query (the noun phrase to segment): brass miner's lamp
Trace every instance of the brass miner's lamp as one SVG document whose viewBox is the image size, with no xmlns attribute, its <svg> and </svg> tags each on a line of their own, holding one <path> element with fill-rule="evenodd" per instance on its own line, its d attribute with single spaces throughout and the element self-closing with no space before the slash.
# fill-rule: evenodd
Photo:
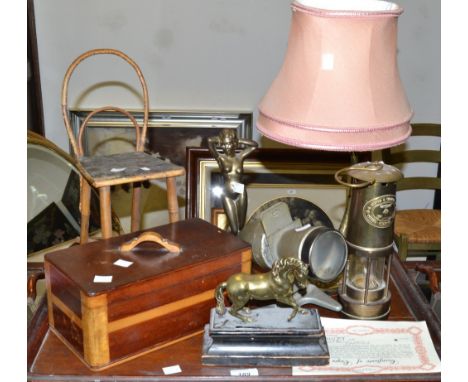
<svg viewBox="0 0 468 382">
<path fill-rule="evenodd" d="M 340 230 L 346 236 L 348 247 L 348 260 L 339 294 L 339 298 L 343 307 L 342 312 L 352 318 L 378 319 L 387 316 L 390 310 L 390 304 L 391 294 L 389 290 L 390 262 L 390 257 L 393 251 L 393 230 L 394 226 L 396 182 L 402 177 L 401 171 L 392 166 L 386 165 L 381 162 L 367 162 L 354 165 L 339 171 L 335 174 L 335 179 L 340 183 L 350 188 L 348 203 Z M 342 180 L 346 174 L 351 181 Z"/>
<path fill-rule="evenodd" d="M 404 92 L 397 65 L 397 18 L 403 11 L 399 5 L 388 1 L 368 0 L 297 0 L 292 3 L 293 15 L 286 54 L 282 68 L 259 105 L 258 130 L 269 138 L 293 146 L 332 151 L 371 151 L 395 146 L 402 143 L 410 136 L 412 111 Z M 343 225 L 349 253 L 344 282 L 340 295 L 344 311 L 349 317 L 381 319 L 389 312 L 390 294 L 388 290 L 389 262 L 392 246 L 393 216 L 395 205 L 395 184 L 401 175 L 397 169 L 382 163 L 359 163 L 337 173 L 339 181 L 350 187 L 347 210 Z M 350 180 L 344 180 L 345 174 Z"/>
</svg>

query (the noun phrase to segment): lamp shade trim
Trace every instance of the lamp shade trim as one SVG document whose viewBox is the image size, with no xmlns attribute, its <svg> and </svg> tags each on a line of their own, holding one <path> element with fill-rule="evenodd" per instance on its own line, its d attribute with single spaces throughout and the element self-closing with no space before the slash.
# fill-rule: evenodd
<svg viewBox="0 0 468 382">
<path fill-rule="evenodd" d="M 263 135 L 272 140 L 296 147 L 328 151 L 347 152 L 355 151 L 357 152 L 378 150 L 396 146 L 405 142 L 411 134 L 411 128 L 408 123 L 407 132 L 396 139 L 384 141 L 380 140 L 370 144 L 366 143 L 362 144 L 355 144 L 357 143 L 349 144 L 342 143 L 334 144 L 312 143 L 306 143 L 301 140 L 296 140 L 292 138 L 274 134 L 272 134 L 266 129 L 262 128 L 261 124 L 257 123 L 257 128 Z M 343 135 L 339 137 L 341 143 L 347 138 Z M 295 134 L 291 131 L 289 131 L 290 136 Z M 351 139 L 352 133 L 349 133 Z"/>
<path fill-rule="evenodd" d="M 311 125 L 306 125 L 298 123 L 286 121 L 273 117 L 264 112 L 259 108 L 259 113 L 264 117 L 287 127 L 291 127 L 308 130 L 312 130 L 317 132 L 342 133 L 368 133 L 396 129 L 408 124 L 413 116 L 413 112 L 409 113 L 411 114 L 401 122 L 397 124 L 389 125 L 378 125 L 370 127 L 351 127 L 347 128 L 335 127 L 331 127 Z"/>
<path fill-rule="evenodd" d="M 291 7 L 293 11 L 299 11 L 315 15 L 321 17 L 368 17 L 393 16 L 397 17 L 403 12 L 403 8 L 402 8 L 395 4 L 396 8 L 394 9 L 377 10 L 357 9 L 350 10 L 348 9 L 329 9 L 319 8 L 312 6 L 307 6 L 297 1 L 293 1 Z"/>
</svg>

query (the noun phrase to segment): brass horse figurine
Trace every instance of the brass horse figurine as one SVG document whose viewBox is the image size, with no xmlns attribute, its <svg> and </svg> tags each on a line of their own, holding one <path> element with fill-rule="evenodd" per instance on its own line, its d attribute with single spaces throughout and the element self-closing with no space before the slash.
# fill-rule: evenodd
<svg viewBox="0 0 468 382">
<path fill-rule="evenodd" d="M 216 287 L 215 296 L 217 303 L 216 310 L 218 314 L 223 315 L 226 310 L 224 303 L 224 299 L 223 290 L 226 290 L 228 297 L 232 304 L 229 313 L 245 322 L 252 322 L 251 318 L 240 314 L 239 310 L 243 309 L 249 300 L 277 300 L 277 301 L 293 307 L 293 311 L 287 320 L 289 321 L 294 318 L 298 312 L 306 314 L 307 310 L 301 308 L 293 298 L 293 285 L 297 284 L 300 289 L 306 288 L 307 284 L 308 266 L 301 261 L 295 258 L 282 258 L 274 262 L 271 272 L 259 274 L 254 274 L 238 273 L 233 275 L 225 282 L 221 283 Z"/>
</svg>

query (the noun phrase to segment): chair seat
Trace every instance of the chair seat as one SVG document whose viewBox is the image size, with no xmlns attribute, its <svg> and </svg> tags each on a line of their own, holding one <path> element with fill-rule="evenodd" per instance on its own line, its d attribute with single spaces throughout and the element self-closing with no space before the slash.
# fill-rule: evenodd
<svg viewBox="0 0 468 382">
<path fill-rule="evenodd" d="M 146 153 L 142 152 L 130 152 L 117 154 L 89 157 L 82 157 L 79 161 L 85 176 L 94 187 L 98 187 L 115 185 L 154 179 L 171 177 L 183 175 L 186 171 L 183 167 L 170 163 Z"/>
<path fill-rule="evenodd" d="M 394 232 L 398 235 L 405 234 L 408 238 L 408 242 L 415 243 L 440 243 L 441 239 L 441 210 L 423 209 L 415 209 L 413 210 L 405 210 L 397 211 L 395 218 Z"/>
</svg>

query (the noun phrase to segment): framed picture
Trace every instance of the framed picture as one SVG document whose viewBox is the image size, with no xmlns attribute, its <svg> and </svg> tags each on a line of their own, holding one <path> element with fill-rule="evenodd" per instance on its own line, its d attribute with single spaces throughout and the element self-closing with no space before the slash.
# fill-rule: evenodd
<svg viewBox="0 0 468 382">
<path fill-rule="evenodd" d="M 63 212 L 56 203 L 52 202 L 47 207 L 31 220 L 27 223 L 27 251 L 28 255 L 46 248 L 51 247 L 70 240 L 79 236 L 79 231 L 67 218 Z"/>
<path fill-rule="evenodd" d="M 79 241 L 81 218 L 79 207 L 80 189 L 80 178 L 75 159 L 54 144 L 50 141 L 32 132 L 28 132 L 27 142 L 27 245 L 28 261 L 43 261 L 43 255 L 53 250 L 71 245 Z M 97 192 L 93 189 L 91 193 L 90 234 L 98 234 L 100 230 L 100 222 L 99 199 Z M 118 218 L 112 208 L 113 229 L 117 232 L 121 232 L 121 227 Z"/>
<path fill-rule="evenodd" d="M 207 147 L 207 138 L 218 135 L 222 129 L 232 129 L 236 130 L 238 137 L 250 139 L 252 135 L 252 112 L 200 112 L 178 111 L 150 111 L 148 120 L 147 141 L 145 148 L 152 153 L 156 153 L 178 165 L 185 166 L 186 162 L 186 147 Z M 117 112 L 102 112 L 94 116 L 88 123 L 83 139 L 85 155 L 105 154 L 105 155 L 134 150 L 135 138 L 135 133 L 133 125 L 127 117 Z M 71 110 L 71 119 L 73 129 L 76 135 L 82 123 L 91 110 Z M 143 122 L 143 111 L 130 111 L 141 127 Z"/>
<path fill-rule="evenodd" d="M 71 171 L 61 199 L 61 203 L 68 212 L 71 220 L 77 223 L 77 225 L 81 226 L 80 197 L 80 177 L 78 173 L 74 171 Z M 100 209 L 98 193 L 92 190 L 90 204 L 90 212 L 89 230 L 91 235 L 100 229 Z"/>
<path fill-rule="evenodd" d="M 252 112 L 233 112 L 149 111 L 147 138 L 145 151 L 155 154 L 174 163 L 186 167 L 186 146 L 207 147 L 207 138 L 218 135 L 222 129 L 234 129 L 237 133 L 238 137 L 250 139 L 252 134 Z M 126 152 L 135 151 L 135 128 L 127 117 L 117 112 L 103 112 L 97 114 L 90 119 L 83 137 L 83 147 L 86 155 L 107 155 Z M 168 223 L 167 205 L 163 202 L 167 199 L 166 181 L 162 180 L 154 180 L 144 183 L 142 194 L 142 228 L 148 228 Z M 130 216 L 131 194 L 119 187 L 115 187 L 112 192 L 112 204 L 120 218 L 121 224 L 127 232 L 130 228 Z M 84 120 L 91 110 L 71 110 L 70 115 L 73 129 L 76 135 Z M 186 183 L 185 177 L 176 177 L 176 189 L 179 199 L 180 212 L 183 217 L 185 205 Z M 143 111 L 130 111 L 140 126 L 143 122 Z"/>
<path fill-rule="evenodd" d="M 211 223 L 220 228 L 224 230 L 227 230 L 229 225 L 227 218 L 227 216 L 223 208 L 212 208 L 211 211 L 211 220 L 210 218 Z"/>
<path fill-rule="evenodd" d="M 334 176 L 335 172 L 351 164 L 351 154 L 300 149 L 275 149 L 259 148 L 244 161 L 244 183 L 247 189 L 248 199 L 247 221 L 259 207 L 272 200 L 284 197 L 296 197 L 312 202 L 323 210 L 331 220 L 336 229 L 339 225 L 344 212 L 346 197 L 346 188 L 335 181 Z M 222 205 L 220 195 L 223 185 L 223 180 L 217 164 L 208 149 L 198 148 L 187 148 L 187 167 L 186 218 L 198 217 L 211 222 L 222 228 Z M 358 156 L 359 161 L 370 160 L 370 153 L 363 153 Z"/>
</svg>

